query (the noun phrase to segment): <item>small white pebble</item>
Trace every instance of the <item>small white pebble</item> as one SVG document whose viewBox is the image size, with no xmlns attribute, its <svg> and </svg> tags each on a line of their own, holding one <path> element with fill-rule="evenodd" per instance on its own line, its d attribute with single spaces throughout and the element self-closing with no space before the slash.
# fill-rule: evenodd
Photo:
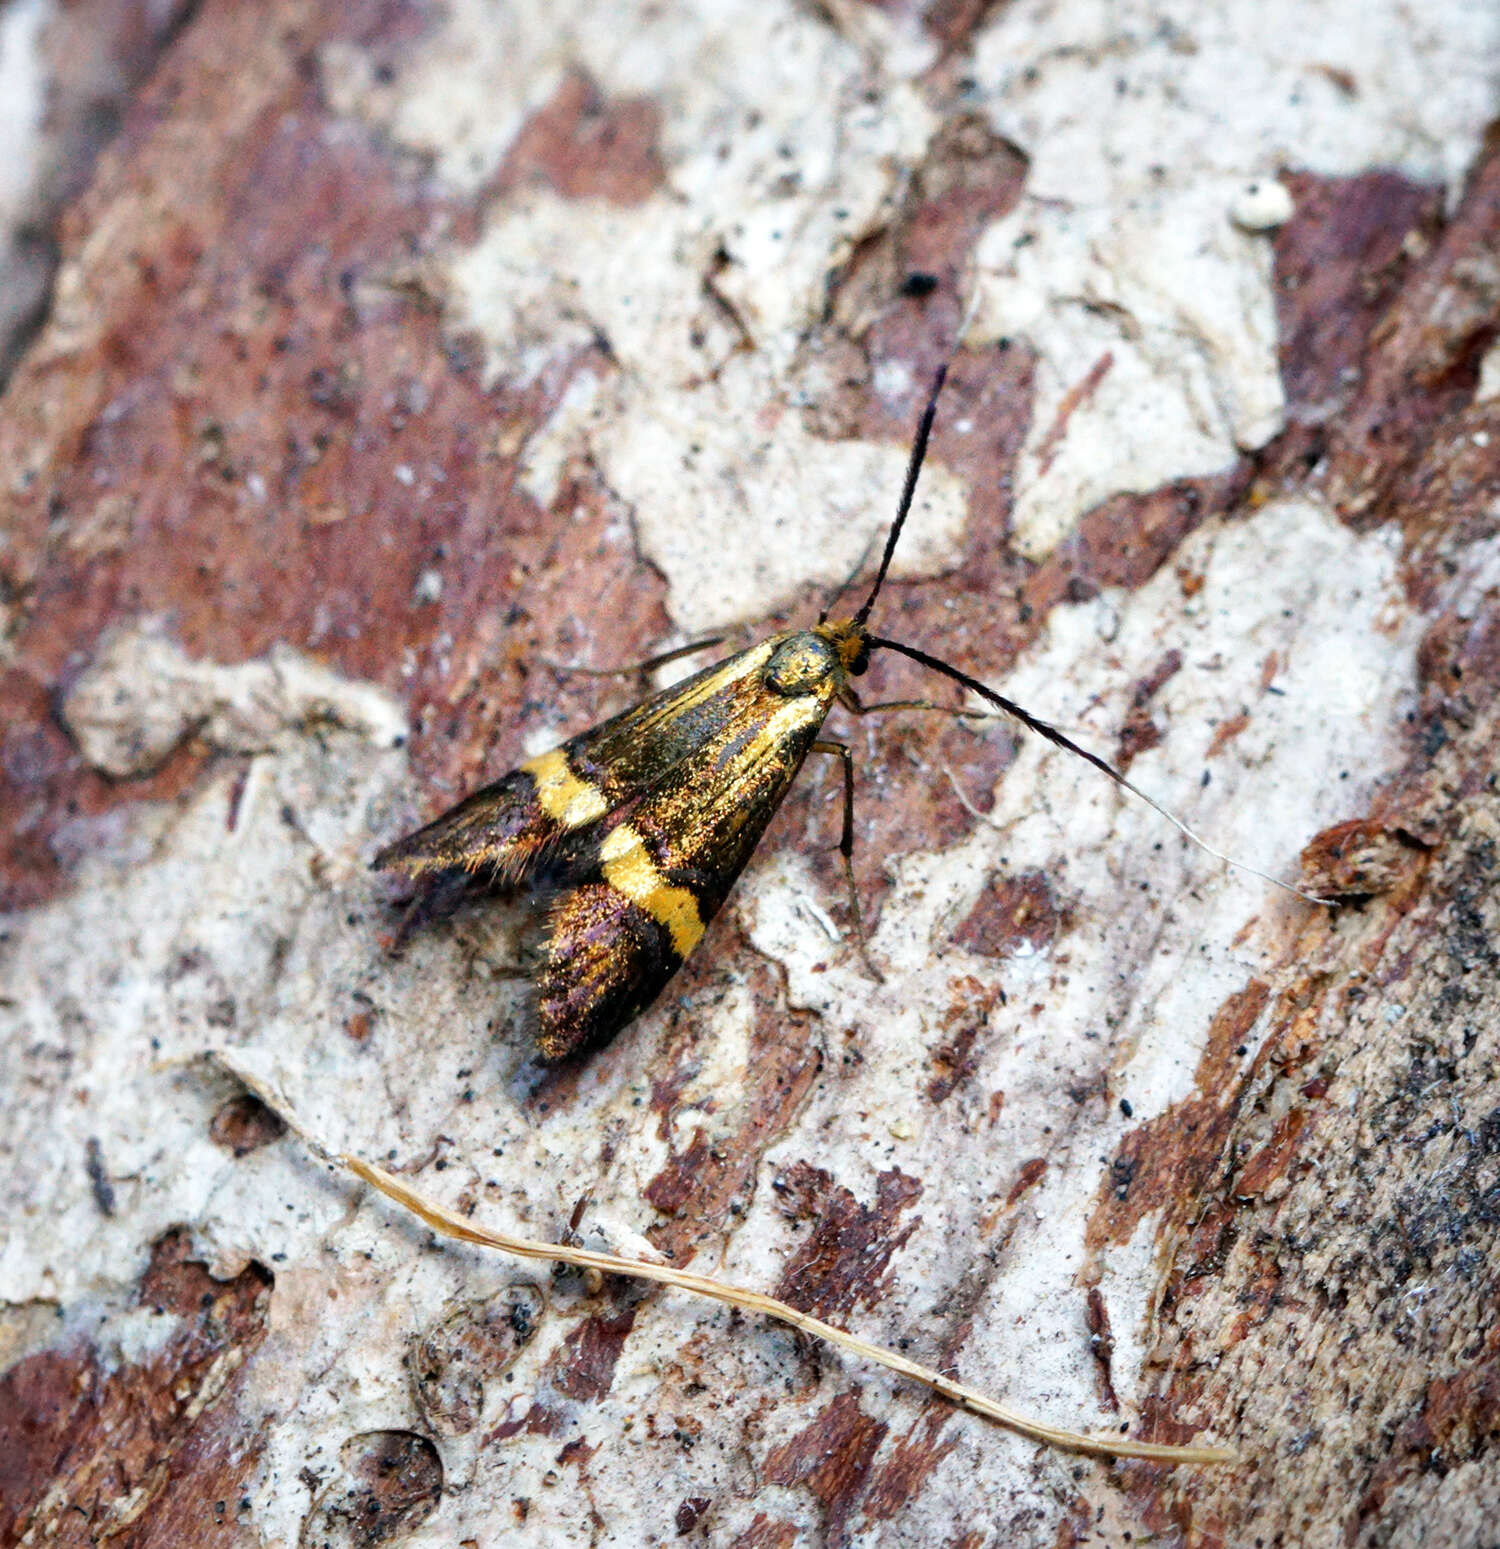
<svg viewBox="0 0 1500 1549">
<path fill-rule="evenodd" d="M 440 601 L 443 589 L 443 579 L 439 570 L 430 568 L 423 571 L 418 577 L 413 589 L 413 602 L 417 605 L 430 605 Z"/>
<path fill-rule="evenodd" d="M 1253 179 L 1242 186 L 1231 203 L 1230 216 L 1234 224 L 1247 233 L 1271 232 L 1287 222 L 1295 211 L 1290 191 L 1276 178 Z"/>
</svg>

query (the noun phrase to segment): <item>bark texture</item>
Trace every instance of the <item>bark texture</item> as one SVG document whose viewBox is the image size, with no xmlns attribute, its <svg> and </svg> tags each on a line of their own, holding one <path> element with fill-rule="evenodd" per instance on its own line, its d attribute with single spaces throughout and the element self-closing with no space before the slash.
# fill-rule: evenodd
<svg viewBox="0 0 1500 1549">
<path fill-rule="evenodd" d="M 1045 5 L 515 6 L 208 1 L 148 50 L 129 6 L 88 5 L 144 78 L 87 180 L 75 115 L 62 125 L 58 277 L 0 402 L 0 1211 L 0 1544 L 175 1546 L 561 1543 L 1473 1546 L 1493 1543 L 1500 1504 L 1500 149 L 1486 133 L 1500 41 L 1469 6 L 1353 8 L 1336 45 L 1286 14 L 1287 52 L 1263 60 L 1264 6 L 1124 8 L 1104 22 Z M 367 859 L 411 822 L 627 701 L 631 683 L 564 670 L 640 660 L 717 619 L 769 628 L 813 615 L 880 534 L 931 373 L 951 360 L 926 498 L 875 621 L 1072 727 L 1224 847 L 1339 901 L 1319 910 L 1217 869 L 1091 774 L 993 727 L 897 716 L 858 723 L 857 869 L 881 985 L 850 950 L 836 853 L 840 774 L 808 768 L 722 917 L 656 1008 L 591 1060 L 544 1069 L 526 1041 L 525 906 L 470 912 L 390 955 L 398 914 Z M 271 1113 L 196 1056 L 221 1045 L 255 1065 L 326 1139 L 417 1175 L 422 1189 L 534 1235 L 581 1234 L 761 1287 L 1074 1427 L 1234 1442 L 1246 1461 L 1220 1472 L 1098 1466 L 1039 1452 L 786 1334 L 631 1285 L 596 1286 L 446 1249 L 314 1162 Z M 882 661 L 866 699 L 933 691 Z"/>
</svg>

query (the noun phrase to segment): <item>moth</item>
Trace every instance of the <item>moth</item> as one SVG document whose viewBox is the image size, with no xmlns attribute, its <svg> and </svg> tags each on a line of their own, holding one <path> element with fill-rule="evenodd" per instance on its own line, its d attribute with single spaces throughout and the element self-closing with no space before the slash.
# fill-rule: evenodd
<svg viewBox="0 0 1500 1549">
<path fill-rule="evenodd" d="M 844 767 L 844 808 L 840 848 L 859 948 L 866 945 L 852 868 L 854 765 L 848 745 L 820 735 L 835 702 L 856 714 L 893 709 L 926 709 L 961 715 L 988 714 L 916 700 L 864 706 L 853 687 L 877 650 L 896 652 L 959 684 L 1026 728 L 1090 763 L 1158 811 L 1196 843 L 1201 840 L 1104 760 L 969 675 L 914 646 L 875 635 L 868 625 L 910 510 L 947 368 L 939 370 L 911 451 L 900 501 L 870 593 L 855 613 L 771 636 L 710 666 L 529 761 L 379 852 L 373 864 L 436 888 L 457 883 L 510 891 L 541 885 L 554 890 L 537 977 L 538 1050 L 552 1062 L 605 1042 L 652 1003 L 703 936 L 810 752 L 837 756 Z"/>
</svg>

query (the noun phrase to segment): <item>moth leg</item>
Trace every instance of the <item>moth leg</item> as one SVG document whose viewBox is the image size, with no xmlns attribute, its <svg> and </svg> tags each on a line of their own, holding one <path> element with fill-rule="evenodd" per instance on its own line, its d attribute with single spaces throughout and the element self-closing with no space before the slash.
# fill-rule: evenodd
<svg viewBox="0 0 1500 1549">
<path fill-rule="evenodd" d="M 993 711 L 982 711 L 948 705 L 926 700 L 902 700 L 865 704 L 851 687 L 846 686 L 839 696 L 840 703 L 853 714 L 863 715 L 902 710 L 928 710 L 962 719 L 1003 719 L 1001 715 Z"/>
<path fill-rule="evenodd" d="M 601 678 L 638 675 L 723 642 L 731 637 L 731 633 L 718 633 L 697 639 L 684 645 L 625 666 L 610 668 L 595 668 L 577 664 L 559 662 L 543 659 L 544 664 L 553 670 L 566 674 Z"/>
<path fill-rule="evenodd" d="M 852 916 L 860 954 L 870 975 L 878 982 L 883 983 L 885 978 L 870 956 L 852 864 L 854 775 L 852 754 L 847 745 L 838 741 L 819 740 L 812 743 L 810 751 L 839 756 L 843 762 L 844 784 L 844 805 L 842 829 L 839 845 L 848 889 Z"/>
<path fill-rule="evenodd" d="M 398 957 L 403 953 L 411 938 L 433 921 L 445 918 L 454 913 L 463 901 L 469 887 L 469 879 L 461 873 L 451 872 L 433 877 L 403 904 L 401 916 L 387 949 L 391 957 Z"/>
</svg>

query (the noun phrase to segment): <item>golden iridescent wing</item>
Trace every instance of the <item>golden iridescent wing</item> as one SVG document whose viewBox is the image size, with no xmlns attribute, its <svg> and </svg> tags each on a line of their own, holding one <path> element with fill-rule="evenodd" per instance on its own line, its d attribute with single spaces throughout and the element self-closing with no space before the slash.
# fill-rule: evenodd
<svg viewBox="0 0 1500 1549">
<path fill-rule="evenodd" d="M 778 641 L 770 640 L 720 661 L 529 761 L 463 800 L 430 823 L 379 851 L 373 865 L 417 878 L 458 870 L 483 883 L 507 888 L 523 882 L 566 840 L 583 833 L 657 784 L 727 721 L 738 721 L 763 691 L 759 678 Z"/>
<path fill-rule="evenodd" d="M 482 885 L 515 886 L 539 877 L 561 891 L 551 911 L 539 982 L 539 1043 L 544 1057 L 557 1058 L 605 1040 L 653 1000 L 697 942 L 745 864 L 815 739 L 843 677 L 830 648 L 807 632 L 777 636 L 715 664 L 514 770 L 376 856 L 375 865 L 435 883 L 458 876 Z M 767 682 L 767 667 L 790 650 L 812 655 L 793 693 Z"/>
</svg>

